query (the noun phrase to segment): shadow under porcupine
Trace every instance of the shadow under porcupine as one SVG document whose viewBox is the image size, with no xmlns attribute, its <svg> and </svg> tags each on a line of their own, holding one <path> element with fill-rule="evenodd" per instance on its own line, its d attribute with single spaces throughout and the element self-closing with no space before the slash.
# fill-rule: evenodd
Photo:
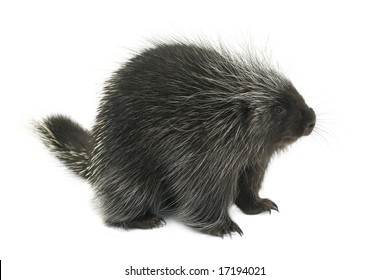
<svg viewBox="0 0 390 280">
<path fill-rule="evenodd" d="M 278 209 L 275 203 L 258 195 L 267 165 L 274 153 L 292 143 L 302 136 L 310 134 L 314 127 L 316 118 L 315 114 L 287 78 L 262 60 L 249 56 L 242 58 L 222 49 L 217 49 L 202 43 L 174 42 L 170 43 L 159 43 L 132 58 L 119 69 L 106 84 L 94 126 L 91 131 L 86 130 L 65 116 L 57 115 L 48 117 L 37 125 L 37 129 L 46 146 L 72 171 L 89 181 L 93 187 L 103 219 L 107 225 L 122 228 L 151 228 L 163 225 L 165 221 L 158 215 L 164 210 L 170 210 L 184 223 L 205 233 L 220 236 L 236 232 L 242 234 L 241 228 L 229 218 L 228 209 L 234 202 L 244 213 L 254 214 Z"/>
</svg>

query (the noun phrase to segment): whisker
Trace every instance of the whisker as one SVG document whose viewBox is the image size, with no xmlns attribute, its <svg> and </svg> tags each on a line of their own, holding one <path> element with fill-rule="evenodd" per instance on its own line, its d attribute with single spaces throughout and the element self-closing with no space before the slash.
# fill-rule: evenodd
<svg viewBox="0 0 390 280">
<path fill-rule="evenodd" d="M 319 139 L 317 137 L 321 138 L 320 139 L 328 144 L 329 144 L 329 143 L 328 139 L 317 130 L 315 128 L 313 131 L 314 135 L 313 135 L 315 139 Z"/>
</svg>

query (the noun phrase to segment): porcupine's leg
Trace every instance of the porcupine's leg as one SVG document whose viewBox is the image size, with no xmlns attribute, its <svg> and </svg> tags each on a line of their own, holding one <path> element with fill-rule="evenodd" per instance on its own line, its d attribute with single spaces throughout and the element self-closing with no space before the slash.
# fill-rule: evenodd
<svg viewBox="0 0 390 280">
<path fill-rule="evenodd" d="M 215 165 L 206 165 L 207 171 L 193 167 L 188 169 L 190 172 L 182 171 L 183 176 L 177 184 L 186 186 L 181 193 L 178 193 L 176 197 L 181 198 L 178 202 L 178 216 L 184 223 L 204 233 L 221 237 L 225 235 L 230 235 L 235 232 L 241 235 L 243 233 L 239 226 L 230 218 L 228 210 L 233 201 L 238 173 L 220 175 L 222 171 Z M 184 174 L 191 174 L 189 177 Z"/>
<path fill-rule="evenodd" d="M 160 190 L 158 183 L 151 180 L 141 181 L 141 179 L 135 180 L 135 176 L 130 179 L 125 176 L 122 178 L 113 179 L 111 176 L 110 180 L 105 182 L 106 184 L 100 187 L 98 198 L 105 221 L 108 226 L 117 227 L 125 229 L 137 228 L 146 229 L 163 226 L 165 223 L 164 219 L 158 215 L 160 204 Z"/>
<path fill-rule="evenodd" d="M 258 194 L 263 180 L 265 171 L 268 164 L 268 160 L 263 162 L 259 160 L 259 161 L 249 164 L 241 171 L 238 182 L 238 191 L 237 196 L 235 202 L 238 207 L 246 214 L 256 214 L 268 211 L 274 210 L 278 211 L 277 205 L 272 201 L 268 199 L 264 198 L 260 198 Z"/>
<path fill-rule="evenodd" d="M 221 182 L 222 184 L 218 186 L 220 190 L 225 189 L 225 192 L 218 193 L 214 199 L 209 202 L 207 206 L 203 205 L 207 210 L 207 212 L 200 210 L 193 216 L 197 217 L 194 219 L 195 223 L 195 227 L 199 229 L 202 232 L 211 235 L 221 237 L 225 235 L 231 235 L 236 232 L 240 235 L 244 234 L 243 233 L 239 226 L 230 218 L 228 211 L 230 205 L 232 200 L 229 194 L 232 185 L 228 185 L 227 186 L 225 182 Z M 205 201 L 208 198 L 204 197 Z"/>
</svg>

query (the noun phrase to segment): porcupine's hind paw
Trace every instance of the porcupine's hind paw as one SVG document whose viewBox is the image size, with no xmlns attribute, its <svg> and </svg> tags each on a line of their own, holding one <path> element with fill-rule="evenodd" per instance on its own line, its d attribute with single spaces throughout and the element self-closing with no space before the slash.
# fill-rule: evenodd
<svg viewBox="0 0 390 280">
<path fill-rule="evenodd" d="M 165 220 L 161 217 L 158 215 L 149 213 L 144 216 L 132 220 L 128 220 L 123 222 L 106 222 L 109 226 L 122 228 L 125 229 L 131 229 L 135 228 L 142 229 L 150 229 L 158 227 L 160 227 L 166 224 Z"/>
<path fill-rule="evenodd" d="M 238 233 L 241 237 L 243 234 L 243 232 L 237 224 L 231 220 L 224 223 L 217 225 L 214 226 L 210 228 L 207 228 L 200 230 L 204 233 L 215 236 L 222 237 L 222 238 L 226 235 L 232 236 L 233 233 Z"/>
<path fill-rule="evenodd" d="M 239 205 L 239 208 L 246 214 L 258 214 L 263 212 L 267 212 L 271 213 L 271 210 L 279 211 L 277 206 L 272 200 L 263 198 L 265 199 L 258 198 L 255 202 L 251 203 L 249 203 L 246 205 Z"/>
</svg>

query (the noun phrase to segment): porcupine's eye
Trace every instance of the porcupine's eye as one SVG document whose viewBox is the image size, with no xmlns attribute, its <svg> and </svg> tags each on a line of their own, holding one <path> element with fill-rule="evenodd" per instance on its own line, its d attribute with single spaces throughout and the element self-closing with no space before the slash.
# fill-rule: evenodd
<svg viewBox="0 0 390 280">
<path fill-rule="evenodd" d="M 286 112 L 285 108 L 279 105 L 280 106 L 275 107 L 274 109 L 275 113 L 279 114 L 277 115 L 282 115 Z"/>
</svg>

